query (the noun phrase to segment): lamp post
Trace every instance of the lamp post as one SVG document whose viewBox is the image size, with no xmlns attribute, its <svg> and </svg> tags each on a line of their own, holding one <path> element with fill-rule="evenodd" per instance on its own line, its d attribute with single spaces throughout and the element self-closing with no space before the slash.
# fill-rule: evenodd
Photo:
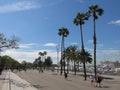
<svg viewBox="0 0 120 90">
<path fill-rule="evenodd" d="M 59 45 L 56 45 L 57 55 L 57 71 L 59 71 Z"/>
</svg>

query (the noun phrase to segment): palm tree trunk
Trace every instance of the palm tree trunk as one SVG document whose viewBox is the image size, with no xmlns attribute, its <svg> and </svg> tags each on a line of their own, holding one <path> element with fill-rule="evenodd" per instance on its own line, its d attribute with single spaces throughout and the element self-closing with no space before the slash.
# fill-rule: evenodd
<svg viewBox="0 0 120 90">
<path fill-rule="evenodd" d="M 64 57 L 63 55 L 63 60 L 64 64 L 63 62 L 64 66 L 63 69 L 64 67 L 64 76 L 65 74 L 65 63 L 66 65 L 65 60 L 65 50 L 64 39 L 64 35 L 63 38 L 63 53 Z"/>
<path fill-rule="evenodd" d="M 74 62 L 74 75 L 76 75 L 76 68 L 75 59 Z"/>
<path fill-rule="evenodd" d="M 60 75 L 62 75 L 63 71 L 62 66 L 63 68 L 63 38 L 65 37 L 62 36 L 61 49 L 61 61 L 60 59 L 61 68 Z"/>
<path fill-rule="evenodd" d="M 84 59 L 83 65 L 84 71 L 84 79 L 85 81 L 87 77 L 86 73 L 86 69 L 85 58 Z M 84 58 L 84 55 L 83 56 Z"/>
<path fill-rule="evenodd" d="M 60 71 L 60 75 L 62 75 L 62 58 L 60 61 L 61 67 Z"/>
<path fill-rule="evenodd" d="M 79 68 L 80 64 L 78 60 L 78 62 L 78 73 L 80 70 Z"/>
<path fill-rule="evenodd" d="M 93 38 L 94 42 L 94 71 L 95 77 L 96 77 L 97 72 L 96 71 L 96 28 L 95 21 L 95 17 L 94 19 L 94 34 Z M 96 78 L 95 78 L 95 79 L 96 79 Z"/>
<path fill-rule="evenodd" d="M 67 74 L 69 74 L 69 61 L 67 61 Z"/>
<path fill-rule="evenodd" d="M 83 62 L 84 74 L 84 79 L 85 81 L 87 76 L 86 73 L 86 68 L 85 61 L 84 52 L 85 54 L 84 45 L 83 38 L 82 29 L 82 25 L 80 25 L 81 38 L 82 46 L 83 58 L 84 59 Z"/>
</svg>

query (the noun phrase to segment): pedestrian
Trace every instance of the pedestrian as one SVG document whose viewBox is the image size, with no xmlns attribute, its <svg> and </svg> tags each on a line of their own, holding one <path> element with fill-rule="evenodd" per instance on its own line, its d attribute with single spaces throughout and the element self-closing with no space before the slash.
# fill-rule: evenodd
<svg viewBox="0 0 120 90">
<path fill-rule="evenodd" d="M 67 78 L 68 77 L 66 71 L 64 75 L 65 77 L 66 80 Z"/>
<path fill-rule="evenodd" d="M 90 75 L 90 78 L 89 76 L 91 83 L 92 86 L 94 81 L 94 76 L 93 75 Z"/>
<path fill-rule="evenodd" d="M 96 88 L 97 86 L 101 87 L 101 83 L 103 79 L 100 75 L 97 75 L 96 78 Z"/>
<path fill-rule="evenodd" d="M 42 68 L 42 72 L 43 74 L 43 70 Z"/>
</svg>

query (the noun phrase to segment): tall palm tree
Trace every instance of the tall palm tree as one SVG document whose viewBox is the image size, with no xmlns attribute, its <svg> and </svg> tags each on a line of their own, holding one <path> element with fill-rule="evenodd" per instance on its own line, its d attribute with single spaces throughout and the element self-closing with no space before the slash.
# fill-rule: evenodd
<svg viewBox="0 0 120 90">
<path fill-rule="evenodd" d="M 67 28 L 66 28 L 63 27 L 59 29 L 58 34 L 60 36 L 62 36 L 61 49 L 61 62 L 60 60 L 61 64 L 61 70 L 60 74 L 62 75 L 62 71 L 63 61 L 64 63 L 64 75 L 65 73 L 65 58 L 63 58 L 64 50 L 65 50 L 64 41 L 64 37 L 68 37 L 66 36 L 69 35 L 69 32 Z"/>
<path fill-rule="evenodd" d="M 89 7 L 89 13 L 93 16 L 94 30 L 93 40 L 94 48 L 94 68 L 95 78 L 97 73 L 96 70 L 96 45 L 97 41 L 96 34 L 96 21 L 100 15 L 101 16 L 103 14 L 104 10 L 97 5 L 93 5 Z"/>
<path fill-rule="evenodd" d="M 74 24 L 78 26 L 79 24 L 80 26 L 80 32 L 82 45 L 82 52 L 85 52 L 84 48 L 83 35 L 82 30 L 82 26 L 85 22 L 85 20 L 88 20 L 89 16 L 89 14 L 87 13 L 78 13 L 74 20 Z M 86 71 L 85 58 L 84 61 L 84 76 L 85 78 L 84 79 L 86 80 Z M 84 58 L 84 53 L 83 56 Z"/>
</svg>

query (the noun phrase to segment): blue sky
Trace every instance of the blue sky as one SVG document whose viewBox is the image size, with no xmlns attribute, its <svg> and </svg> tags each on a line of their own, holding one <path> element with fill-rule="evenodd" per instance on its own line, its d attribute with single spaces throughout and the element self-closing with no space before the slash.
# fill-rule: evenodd
<svg viewBox="0 0 120 90">
<path fill-rule="evenodd" d="M 87 11 L 89 6 L 96 4 L 100 7 L 104 9 L 104 14 L 98 19 L 96 24 L 97 34 L 97 60 L 98 62 L 104 60 L 120 60 L 120 35 L 119 37 L 120 31 L 120 14 L 119 10 L 120 6 L 119 7 L 120 0 L 67 0 L 0 0 L 0 32 L 5 34 L 8 38 L 13 35 L 17 36 L 21 39 L 19 43 L 20 48 L 16 50 L 6 50 L 1 54 L 4 55 L 9 55 L 11 56 L 20 62 L 24 60 L 32 62 L 38 57 L 38 52 L 43 51 L 47 51 L 48 53 L 47 55 L 53 57 L 51 58 L 55 61 L 53 62 L 56 63 L 56 45 L 61 43 L 61 37 L 57 35 L 58 31 L 59 28 L 64 27 L 68 28 L 69 32 L 70 32 L 69 36 L 65 39 L 65 46 L 74 45 L 81 47 L 81 45 L 79 27 L 73 24 L 73 20 L 78 12 L 85 12 Z M 91 52 L 92 56 L 93 54 L 93 45 L 92 41 L 93 37 L 93 25 L 92 16 L 83 26 L 83 31 L 85 47 L 87 51 Z"/>
</svg>

